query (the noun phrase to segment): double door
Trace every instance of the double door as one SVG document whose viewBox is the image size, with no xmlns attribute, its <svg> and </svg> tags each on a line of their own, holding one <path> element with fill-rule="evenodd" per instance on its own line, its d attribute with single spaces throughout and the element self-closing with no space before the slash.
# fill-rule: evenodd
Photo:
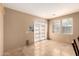
<svg viewBox="0 0 79 59">
<path fill-rule="evenodd" d="M 37 41 L 45 40 L 46 38 L 46 31 L 47 27 L 46 29 L 47 22 L 44 20 L 38 20 L 34 22 L 34 39 L 35 43 Z"/>
</svg>

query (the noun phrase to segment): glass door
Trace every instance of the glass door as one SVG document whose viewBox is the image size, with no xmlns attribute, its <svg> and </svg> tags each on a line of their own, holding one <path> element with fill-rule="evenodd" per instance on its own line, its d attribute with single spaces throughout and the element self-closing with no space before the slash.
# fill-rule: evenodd
<svg viewBox="0 0 79 59">
<path fill-rule="evenodd" d="M 34 24 L 34 42 L 41 40 L 40 39 L 40 26 L 39 22 L 35 21 Z"/>
<path fill-rule="evenodd" d="M 47 33 L 46 35 L 46 26 L 47 24 L 45 20 L 38 20 L 34 22 L 34 41 L 37 42 L 35 41 L 40 41 L 46 39 L 47 35 L 46 37 Z"/>
</svg>

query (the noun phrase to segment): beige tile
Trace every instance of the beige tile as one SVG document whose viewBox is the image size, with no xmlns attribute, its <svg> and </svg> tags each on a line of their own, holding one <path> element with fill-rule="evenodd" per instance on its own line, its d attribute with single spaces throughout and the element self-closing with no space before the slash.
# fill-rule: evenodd
<svg viewBox="0 0 79 59">
<path fill-rule="evenodd" d="M 56 42 L 58 41 L 47 40 L 43 40 L 45 41 L 36 42 L 36 43 L 32 45 L 27 47 L 27 46 L 24 47 L 20 49 L 15 49 L 15 51 L 6 52 L 8 53 L 6 54 L 4 55 L 11 55 L 16 56 L 14 55 L 19 56 L 19 55 L 30 56 L 75 56 L 75 54 L 71 44 L 64 43 Z"/>
</svg>

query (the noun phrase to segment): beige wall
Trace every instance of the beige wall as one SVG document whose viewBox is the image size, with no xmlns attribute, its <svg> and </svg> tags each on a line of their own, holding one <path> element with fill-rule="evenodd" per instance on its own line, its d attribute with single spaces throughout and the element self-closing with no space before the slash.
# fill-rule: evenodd
<svg viewBox="0 0 79 59">
<path fill-rule="evenodd" d="M 0 3 L 0 55 L 3 55 L 3 16 L 4 12 L 3 7 Z"/>
<path fill-rule="evenodd" d="M 73 39 L 77 38 L 78 35 L 79 37 L 79 12 L 75 13 L 68 15 L 63 16 L 52 19 L 51 19 L 49 24 L 50 28 L 49 29 L 49 33 L 50 39 L 62 42 L 71 43 Z M 73 17 L 73 34 L 72 35 L 62 34 L 56 34 L 52 32 L 52 21 L 55 19 L 61 19 L 66 17 Z"/>
<path fill-rule="evenodd" d="M 29 40 L 31 44 L 32 42 L 33 44 L 34 39 L 33 41 L 34 35 L 34 33 L 33 32 L 29 32 L 28 29 L 29 25 L 30 25 L 36 20 L 42 20 L 42 18 L 37 17 L 30 15 L 17 11 L 7 8 L 5 8 L 5 12 L 4 21 L 4 47 L 5 51 L 12 49 L 15 49 L 16 48 L 25 46 L 26 42 L 26 40 Z"/>
</svg>

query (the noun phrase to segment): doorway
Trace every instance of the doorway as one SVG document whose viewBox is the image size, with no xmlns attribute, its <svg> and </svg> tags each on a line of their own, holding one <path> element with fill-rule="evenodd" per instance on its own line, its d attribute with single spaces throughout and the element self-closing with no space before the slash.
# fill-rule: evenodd
<svg viewBox="0 0 79 59">
<path fill-rule="evenodd" d="M 36 20 L 34 23 L 34 42 L 35 42 L 47 39 L 47 21 L 45 20 Z"/>
</svg>

